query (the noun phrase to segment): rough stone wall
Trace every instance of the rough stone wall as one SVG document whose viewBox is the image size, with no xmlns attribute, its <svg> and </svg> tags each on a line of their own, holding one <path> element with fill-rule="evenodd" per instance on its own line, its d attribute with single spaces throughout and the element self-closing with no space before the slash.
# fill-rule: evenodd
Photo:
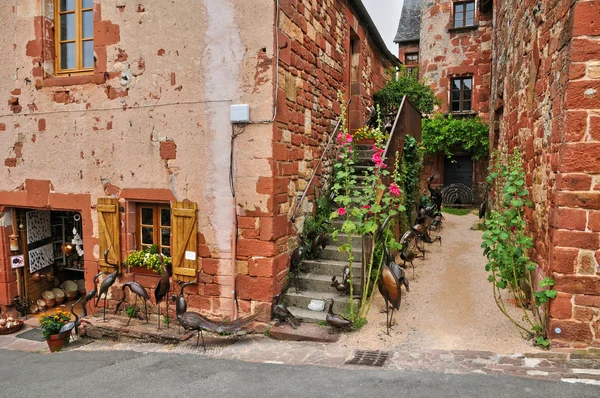
<svg viewBox="0 0 600 398">
<path fill-rule="evenodd" d="M 348 99 L 350 95 L 350 38 L 352 29 L 360 39 L 359 94 L 354 100 L 349 111 L 357 124 L 364 124 L 367 106 L 372 104 L 372 95 L 386 83 L 385 69 L 392 66 L 391 62 L 382 56 L 365 26 L 346 0 L 329 0 L 321 2 L 302 0 L 289 0 L 281 2 L 280 33 L 281 60 L 279 71 L 278 114 L 275 126 L 272 167 L 274 171 L 273 191 L 274 197 L 273 212 L 285 219 L 295 208 L 297 201 L 304 191 L 321 154 L 328 136 L 332 133 L 340 111 L 340 107 L 337 92 L 341 91 Z M 301 231 L 303 227 L 303 213 L 313 211 L 314 193 L 312 187 L 302 205 L 302 211 L 294 228 L 288 225 L 288 233 Z M 280 243 L 287 247 L 287 238 L 283 238 Z M 325 181 L 316 181 L 316 186 Z"/>
<path fill-rule="evenodd" d="M 0 44 L 4 54 L 0 59 L 0 96 L 4 99 L 0 108 L 0 151 L 4 167 L 0 170 L 0 206 L 3 194 L 10 195 L 28 179 L 51 181 L 52 192 L 72 195 L 83 193 L 91 195 L 91 218 L 84 221 L 94 225 L 85 247 L 87 259 L 95 259 L 93 264 L 86 264 L 86 278 L 90 285 L 98 257 L 96 198 L 114 195 L 125 205 L 133 201 L 191 200 L 198 203 L 198 246 L 200 277 L 198 297 L 208 298 L 200 303 L 192 301 L 192 307 L 227 315 L 232 307 L 231 237 L 233 214 L 229 180 L 229 156 L 232 127 L 229 121 L 229 106 L 235 103 L 249 103 L 253 121 L 271 118 L 273 106 L 274 4 L 273 0 L 174 1 L 166 3 L 158 0 L 94 2 L 95 28 L 94 32 L 96 63 L 92 76 L 53 77 L 53 4 L 52 0 L 25 0 L 17 2 L 0 2 Z M 261 178 L 272 177 L 272 127 L 267 124 L 247 125 L 243 134 L 236 138 L 235 171 L 237 198 L 240 211 L 249 210 L 268 214 L 272 196 L 261 186 Z M 133 248 L 135 214 L 125 213 L 123 223 L 123 257 Z M 239 254 L 261 249 L 240 244 Z M 265 246 L 275 246 L 275 239 L 265 234 Z M 249 310 L 252 304 L 248 298 L 241 310 Z M 262 253 L 274 256 L 278 251 L 274 248 Z M 267 298 L 263 296 L 251 297 L 256 303 Z"/>
<path fill-rule="evenodd" d="M 523 154 L 528 186 L 535 208 L 527 214 L 530 231 L 534 238 L 533 258 L 540 266 L 540 273 L 554 277 L 559 295 L 551 304 L 549 330 L 553 346 L 600 346 L 600 270 L 598 266 L 600 243 L 600 187 L 597 178 L 600 168 L 599 154 L 600 126 L 600 1 L 529 1 L 516 5 L 516 1 L 495 2 L 494 64 L 491 105 L 494 130 L 491 136 L 495 148 L 510 152 L 516 145 Z"/>
</svg>

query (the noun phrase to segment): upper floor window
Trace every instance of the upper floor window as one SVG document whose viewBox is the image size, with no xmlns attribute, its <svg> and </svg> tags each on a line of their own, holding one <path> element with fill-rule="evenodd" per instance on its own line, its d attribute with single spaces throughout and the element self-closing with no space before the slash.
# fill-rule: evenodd
<svg viewBox="0 0 600 398">
<path fill-rule="evenodd" d="M 93 26 L 93 0 L 55 0 L 55 22 L 56 62 L 55 66 L 57 74 L 69 74 L 89 72 L 93 71 L 94 63 Z"/>
<path fill-rule="evenodd" d="M 405 56 L 405 65 L 408 66 L 418 65 L 419 61 L 419 55 L 416 51 L 415 53 L 406 53 Z"/>
<path fill-rule="evenodd" d="M 465 78 L 455 78 L 451 80 L 451 112 L 460 112 L 471 111 L 472 107 L 472 77 Z"/>
<path fill-rule="evenodd" d="M 475 26 L 475 1 L 469 1 L 467 2 L 460 2 L 454 3 L 454 27 L 457 28 Z"/>
</svg>

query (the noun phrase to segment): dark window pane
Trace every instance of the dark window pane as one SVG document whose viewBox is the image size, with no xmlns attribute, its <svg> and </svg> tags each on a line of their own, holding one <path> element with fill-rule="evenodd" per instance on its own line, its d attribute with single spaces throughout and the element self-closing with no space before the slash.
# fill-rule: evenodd
<svg viewBox="0 0 600 398">
<path fill-rule="evenodd" d="M 93 38 L 93 11 L 85 11 L 81 14 L 83 14 L 82 23 L 83 21 L 82 28 L 82 38 Z"/>
<path fill-rule="evenodd" d="M 142 244 L 150 244 L 150 245 L 154 244 L 153 228 L 149 227 L 142 227 Z"/>
<path fill-rule="evenodd" d="M 171 226 L 171 210 L 169 209 L 161 209 L 161 225 L 164 226 Z"/>
<path fill-rule="evenodd" d="M 161 231 L 161 245 L 164 246 L 170 246 L 170 238 L 171 234 L 170 233 L 170 229 L 162 228 Z"/>
<path fill-rule="evenodd" d="M 162 254 L 166 256 L 171 256 L 171 253 L 170 248 L 162 248 Z"/>
<path fill-rule="evenodd" d="M 60 0 L 60 11 L 65 11 L 74 10 L 75 8 L 75 0 Z"/>
<path fill-rule="evenodd" d="M 470 90 L 464 90 L 463 95 L 463 99 L 468 100 L 472 99 L 471 98 L 471 95 L 472 91 Z"/>
<path fill-rule="evenodd" d="M 460 90 L 461 86 L 460 83 L 460 79 L 453 79 L 452 82 L 452 89 L 453 91 L 458 90 Z"/>
<path fill-rule="evenodd" d="M 153 218 L 153 209 L 151 208 L 142 208 L 141 213 L 141 223 L 145 225 L 153 225 L 154 223 Z"/>
<path fill-rule="evenodd" d="M 70 13 L 61 15 L 60 16 L 60 41 L 71 40 L 75 40 L 75 13 Z"/>
<path fill-rule="evenodd" d="M 463 109 L 461 110 L 466 111 L 471 110 L 471 101 L 464 101 L 463 104 Z"/>
<path fill-rule="evenodd" d="M 74 69 L 76 66 L 75 43 L 64 43 L 60 45 L 60 69 Z"/>
<path fill-rule="evenodd" d="M 460 103 L 458 102 L 452 102 L 452 112 L 456 112 L 460 111 Z"/>
<path fill-rule="evenodd" d="M 92 8 L 93 4 L 93 0 L 83 0 L 82 7 L 83 8 Z"/>
<path fill-rule="evenodd" d="M 93 68 L 94 66 L 94 59 L 93 40 L 89 40 L 91 41 L 87 41 L 83 42 L 83 67 L 86 68 Z"/>
</svg>

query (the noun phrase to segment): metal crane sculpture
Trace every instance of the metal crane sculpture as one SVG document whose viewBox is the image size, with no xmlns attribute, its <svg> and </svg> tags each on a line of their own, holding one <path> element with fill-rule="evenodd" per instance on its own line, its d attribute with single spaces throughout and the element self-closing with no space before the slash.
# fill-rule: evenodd
<svg viewBox="0 0 600 398">
<path fill-rule="evenodd" d="M 107 276 L 102 282 L 100 287 L 96 301 L 95 306 L 98 306 L 99 301 L 104 293 L 104 306 L 103 321 L 106 321 L 105 314 L 106 316 L 106 302 L 109 288 L 115 283 L 117 277 L 118 269 L 118 263 L 113 264 L 108 261 L 108 254 L 111 247 L 110 245 L 109 247 L 104 253 L 104 259 L 106 264 L 111 266 L 115 268 L 115 271 Z"/>
<path fill-rule="evenodd" d="M 182 314 L 186 312 L 187 310 L 187 303 L 185 299 L 184 292 L 185 287 L 198 283 L 195 279 L 194 281 L 188 282 L 182 284 L 179 296 L 175 295 L 171 296 L 172 301 L 176 302 L 175 303 L 176 309 L 176 314 Z M 180 333 L 181 326 L 180 322 L 178 328 L 178 333 Z"/>
<path fill-rule="evenodd" d="M 326 317 L 326 323 L 330 326 L 335 329 L 348 329 L 352 326 L 352 322 L 346 318 L 338 314 L 335 314 L 333 311 L 334 300 L 332 298 L 326 301 L 330 302 L 330 303 Z"/>
<path fill-rule="evenodd" d="M 59 338 L 63 338 L 66 334 L 71 335 L 72 331 L 75 330 L 75 334 L 78 335 L 78 328 L 80 324 L 80 317 L 76 314 L 74 312 L 74 308 L 77 304 L 83 300 L 83 297 L 74 302 L 71 306 L 71 313 L 75 318 L 75 320 L 69 322 L 61 327 L 58 334 L 59 334 Z"/>
<path fill-rule="evenodd" d="M 279 294 L 273 297 L 273 302 L 271 312 L 271 319 L 274 319 L 280 322 L 287 322 L 294 330 L 298 327 L 301 321 L 292 314 L 288 309 L 281 301 L 282 296 L 283 295 Z"/>
<path fill-rule="evenodd" d="M 155 300 L 158 307 L 158 329 L 160 330 L 161 317 L 161 313 L 160 304 L 162 301 L 168 294 L 170 290 L 170 277 L 169 272 L 167 268 L 164 263 L 163 255 L 161 253 L 159 256 L 163 273 L 163 274 L 155 288 L 154 293 Z M 169 328 L 169 317 L 168 310 L 169 305 L 168 303 L 168 299 L 164 301 L 166 302 L 166 306 L 167 328 Z"/>
<path fill-rule="evenodd" d="M 290 257 L 290 268 L 292 272 L 296 286 L 296 291 L 300 290 L 299 275 L 302 263 L 306 254 L 307 250 L 306 242 L 304 240 L 305 237 L 302 235 L 300 235 L 300 244 L 292 253 Z"/>
<path fill-rule="evenodd" d="M 258 317 L 263 311 L 246 317 L 237 319 L 230 322 L 224 322 L 212 321 L 205 317 L 195 312 L 180 312 L 185 307 L 182 306 L 176 308 L 177 312 L 176 313 L 178 320 L 185 330 L 198 331 L 197 346 L 201 335 L 202 337 L 204 352 L 206 348 L 203 336 L 203 330 L 215 333 L 224 334 L 230 334 L 238 332 L 246 325 L 248 324 Z M 185 303 L 185 298 L 182 299 Z M 184 305 L 187 309 L 187 304 Z"/>
<path fill-rule="evenodd" d="M 82 302 L 82 306 L 83 312 L 82 317 L 87 317 L 87 306 L 88 302 L 92 301 L 92 303 L 97 294 L 97 286 L 99 277 L 103 274 L 103 272 L 99 272 L 93 277 L 94 288 L 86 293 Z M 95 313 L 92 315 L 95 316 Z"/>
<path fill-rule="evenodd" d="M 413 281 L 415 277 L 414 274 L 414 270 L 415 268 L 413 262 L 416 257 L 416 254 L 411 250 L 410 250 L 408 245 L 407 245 L 403 247 L 403 249 L 400 254 L 400 258 L 402 259 L 404 263 L 403 264 L 405 268 L 406 266 L 407 261 L 412 267 L 412 271 Z"/>
<path fill-rule="evenodd" d="M 489 187 L 486 183 L 486 189 L 484 201 L 481 204 L 479 208 L 479 219 L 485 219 L 488 203 Z"/>
<path fill-rule="evenodd" d="M 437 207 L 438 211 L 441 211 L 442 205 L 442 194 L 440 190 L 432 188 L 431 183 L 433 181 L 434 177 L 432 174 L 427 180 L 427 185 L 433 202 Z"/>
<path fill-rule="evenodd" d="M 149 323 L 147 306 L 147 302 L 150 298 L 145 288 L 137 282 L 133 281 L 124 283 L 121 288 L 123 296 L 116 306 L 114 314 L 116 314 L 123 303 L 126 299 L 126 295 L 125 290 L 128 286 L 129 290 L 136 295 L 134 306 L 134 308 L 137 303 L 138 296 L 144 300 L 146 323 Z M 128 326 L 132 317 L 130 314 L 126 326 Z"/>
</svg>

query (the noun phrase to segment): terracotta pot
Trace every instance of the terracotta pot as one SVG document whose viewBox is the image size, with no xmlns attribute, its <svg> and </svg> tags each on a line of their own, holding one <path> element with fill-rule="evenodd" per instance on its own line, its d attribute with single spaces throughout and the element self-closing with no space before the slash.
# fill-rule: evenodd
<svg viewBox="0 0 600 398">
<path fill-rule="evenodd" d="M 70 334 L 65 334 L 65 336 L 61 337 L 60 338 L 58 334 L 55 334 L 50 336 L 50 337 L 46 339 L 47 344 L 50 350 L 50 352 L 55 352 L 60 351 L 68 342 L 69 337 L 70 339 Z"/>
<path fill-rule="evenodd" d="M 369 139 L 357 139 L 356 142 L 359 145 L 372 145 L 376 143 L 375 139 L 367 138 Z"/>
</svg>

